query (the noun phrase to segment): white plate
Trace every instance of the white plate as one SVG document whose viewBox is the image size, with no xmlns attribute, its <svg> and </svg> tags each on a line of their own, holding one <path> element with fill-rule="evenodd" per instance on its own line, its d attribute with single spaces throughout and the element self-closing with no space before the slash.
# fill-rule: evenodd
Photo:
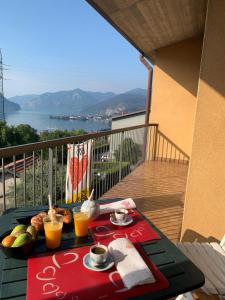
<svg viewBox="0 0 225 300">
<path fill-rule="evenodd" d="M 91 262 L 90 255 L 90 253 L 87 253 L 83 258 L 83 263 L 84 267 L 90 270 L 97 271 L 97 272 L 101 272 L 109 269 L 113 267 L 114 266 L 114 262 L 111 256 L 109 254 L 105 263 L 98 266 L 93 266 Z"/>
<path fill-rule="evenodd" d="M 114 214 L 111 214 L 110 216 L 110 220 L 112 224 L 119 226 L 126 226 L 132 223 L 133 222 L 133 218 L 129 215 L 128 214 L 125 221 L 119 221 L 116 219 Z"/>
</svg>

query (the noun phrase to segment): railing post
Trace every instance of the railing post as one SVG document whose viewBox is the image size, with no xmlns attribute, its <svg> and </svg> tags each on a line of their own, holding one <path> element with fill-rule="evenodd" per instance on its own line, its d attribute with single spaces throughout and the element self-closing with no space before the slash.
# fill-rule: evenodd
<svg viewBox="0 0 225 300">
<path fill-rule="evenodd" d="M 158 125 L 156 125 L 155 130 L 154 144 L 153 147 L 153 159 L 155 162 L 156 158 L 157 145 L 158 133 Z"/>
<path fill-rule="evenodd" d="M 143 141 L 142 152 L 142 161 L 143 163 L 146 159 L 147 143 L 148 137 L 148 133 L 149 127 L 144 127 Z"/>
<path fill-rule="evenodd" d="M 23 192 L 24 194 L 24 206 L 26 206 L 26 153 L 23 153 L 23 164 L 24 176 L 23 181 L 24 179 L 24 188 L 23 186 L 24 190 Z"/>
<path fill-rule="evenodd" d="M 122 160 L 123 148 L 124 132 L 123 130 L 121 133 L 120 146 L 120 150 L 119 165 L 119 181 L 121 181 L 122 177 Z"/>
<path fill-rule="evenodd" d="M 33 206 L 35 206 L 35 195 L 36 197 L 35 192 L 35 153 L 33 150 L 33 161 L 32 159 L 33 167 Z"/>
<path fill-rule="evenodd" d="M 53 182 L 53 149 L 51 148 L 49 148 L 49 165 L 48 180 L 48 186 L 49 194 L 52 200 L 53 192 L 53 184 L 52 186 Z"/>
<path fill-rule="evenodd" d="M 6 209 L 6 200 L 5 185 L 5 167 L 4 158 L 2 158 L 2 178 L 3 194 L 3 211 L 7 210 Z"/>
<path fill-rule="evenodd" d="M 14 164 L 13 172 L 14 186 L 14 207 L 17 207 L 16 198 L 16 158 L 17 157 L 13 156 L 13 166 Z"/>
</svg>

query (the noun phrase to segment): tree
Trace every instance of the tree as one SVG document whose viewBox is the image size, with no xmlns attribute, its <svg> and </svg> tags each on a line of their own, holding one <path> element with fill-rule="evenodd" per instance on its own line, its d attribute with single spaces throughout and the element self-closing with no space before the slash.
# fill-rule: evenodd
<svg viewBox="0 0 225 300">
<path fill-rule="evenodd" d="M 122 151 L 122 161 L 130 162 L 133 166 L 134 165 L 141 159 L 142 155 L 142 153 L 140 145 L 134 142 L 132 138 L 125 138 L 122 143 L 122 145 L 121 144 L 117 147 L 119 148 L 115 150 L 114 154 L 117 161 L 121 160 L 120 159 L 120 155 L 121 149 Z M 121 147 L 121 145 L 122 146 L 122 150 Z"/>
<path fill-rule="evenodd" d="M 15 141 L 16 145 L 21 144 L 34 143 L 39 141 L 39 135 L 37 134 L 37 130 L 31 127 L 30 125 L 26 124 L 21 124 L 17 126 L 16 126 L 14 130 L 15 130 L 15 138 L 14 143 Z"/>
<path fill-rule="evenodd" d="M 49 140 L 62 138 L 65 137 L 74 136 L 83 135 L 87 133 L 85 130 L 81 129 L 77 130 L 61 130 L 47 131 L 47 130 L 40 133 L 40 140 L 43 141 Z"/>
<path fill-rule="evenodd" d="M 30 143 L 37 142 L 39 141 L 39 135 L 38 135 L 36 130 L 29 125 L 27 124 L 21 124 L 17 126 L 8 126 L 6 122 L 4 121 L 0 121 L 0 148 L 6 147 L 13 146 Z"/>
<path fill-rule="evenodd" d="M 7 145 L 7 139 L 8 133 L 7 135 L 8 131 L 7 133 L 8 130 L 8 127 L 5 121 L 0 120 L 0 148 L 8 146 Z"/>
</svg>

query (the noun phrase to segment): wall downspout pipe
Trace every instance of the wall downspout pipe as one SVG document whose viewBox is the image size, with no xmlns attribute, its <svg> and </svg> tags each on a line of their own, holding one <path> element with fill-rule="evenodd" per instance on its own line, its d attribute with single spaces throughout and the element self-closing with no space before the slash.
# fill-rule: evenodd
<svg viewBox="0 0 225 300">
<path fill-rule="evenodd" d="M 147 125 L 149 123 L 149 119 L 151 108 L 151 95 L 152 79 L 153 69 L 150 64 L 144 57 L 141 53 L 140 58 L 140 60 L 143 64 L 148 70 L 148 83 L 147 88 L 146 105 L 146 111 L 145 124 Z"/>
<path fill-rule="evenodd" d="M 141 53 L 140 55 L 140 60 L 143 64 L 148 70 L 148 83 L 147 88 L 146 105 L 145 124 L 146 125 L 150 124 L 149 123 L 149 120 L 151 108 L 151 93 L 153 69 L 150 64 L 144 57 Z M 148 131 L 148 127 L 146 127 L 145 130 L 144 135 L 143 154 L 143 161 L 147 160 L 146 159 L 147 147 Z"/>
</svg>

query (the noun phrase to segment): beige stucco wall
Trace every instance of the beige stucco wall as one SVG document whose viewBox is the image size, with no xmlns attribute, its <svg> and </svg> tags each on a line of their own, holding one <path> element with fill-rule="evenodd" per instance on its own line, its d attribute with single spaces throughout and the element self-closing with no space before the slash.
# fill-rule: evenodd
<svg viewBox="0 0 225 300">
<path fill-rule="evenodd" d="M 141 125 L 145 124 L 145 113 L 144 113 L 140 115 L 134 115 L 129 117 L 125 117 L 121 119 L 114 119 L 112 120 L 112 124 L 111 126 L 112 130 L 117 129 L 133 126 Z"/>
<path fill-rule="evenodd" d="M 188 178 L 182 232 L 182 240 L 191 240 L 211 237 L 220 240 L 225 233 L 225 0 L 210 0 L 209 3 L 202 58 L 197 106 L 192 152 Z"/>
<path fill-rule="evenodd" d="M 145 123 L 145 113 L 144 113 L 140 115 L 134 115 L 120 119 L 116 119 L 112 120 L 112 124 L 111 126 L 112 130 L 117 129 L 134 126 L 140 125 L 144 125 Z M 128 131 L 124 132 L 124 139 L 129 138 L 130 138 L 136 143 L 142 146 L 144 139 L 144 128 L 140 128 L 132 131 Z M 110 147 L 109 151 L 110 153 L 110 157 L 114 158 L 114 153 L 118 148 L 121 143 L 121 134 L 119 133 L 114 137 L 110 137 L 109 139 Z"/>
<path fill-rule="evenodd" d="M 159 129 L 170 139 L 186 153 L 190 156 L 192 144 L 194 118 L 196 107 L 196 100 L 198 84 L 202 40 L 200 37 L 194 39 L 188 40 L 157 50 L 156 53 L 153 82 L 152 101 L 152 106 L 150 118 L 150 123 L 159 123 Z"/>
</svg>

